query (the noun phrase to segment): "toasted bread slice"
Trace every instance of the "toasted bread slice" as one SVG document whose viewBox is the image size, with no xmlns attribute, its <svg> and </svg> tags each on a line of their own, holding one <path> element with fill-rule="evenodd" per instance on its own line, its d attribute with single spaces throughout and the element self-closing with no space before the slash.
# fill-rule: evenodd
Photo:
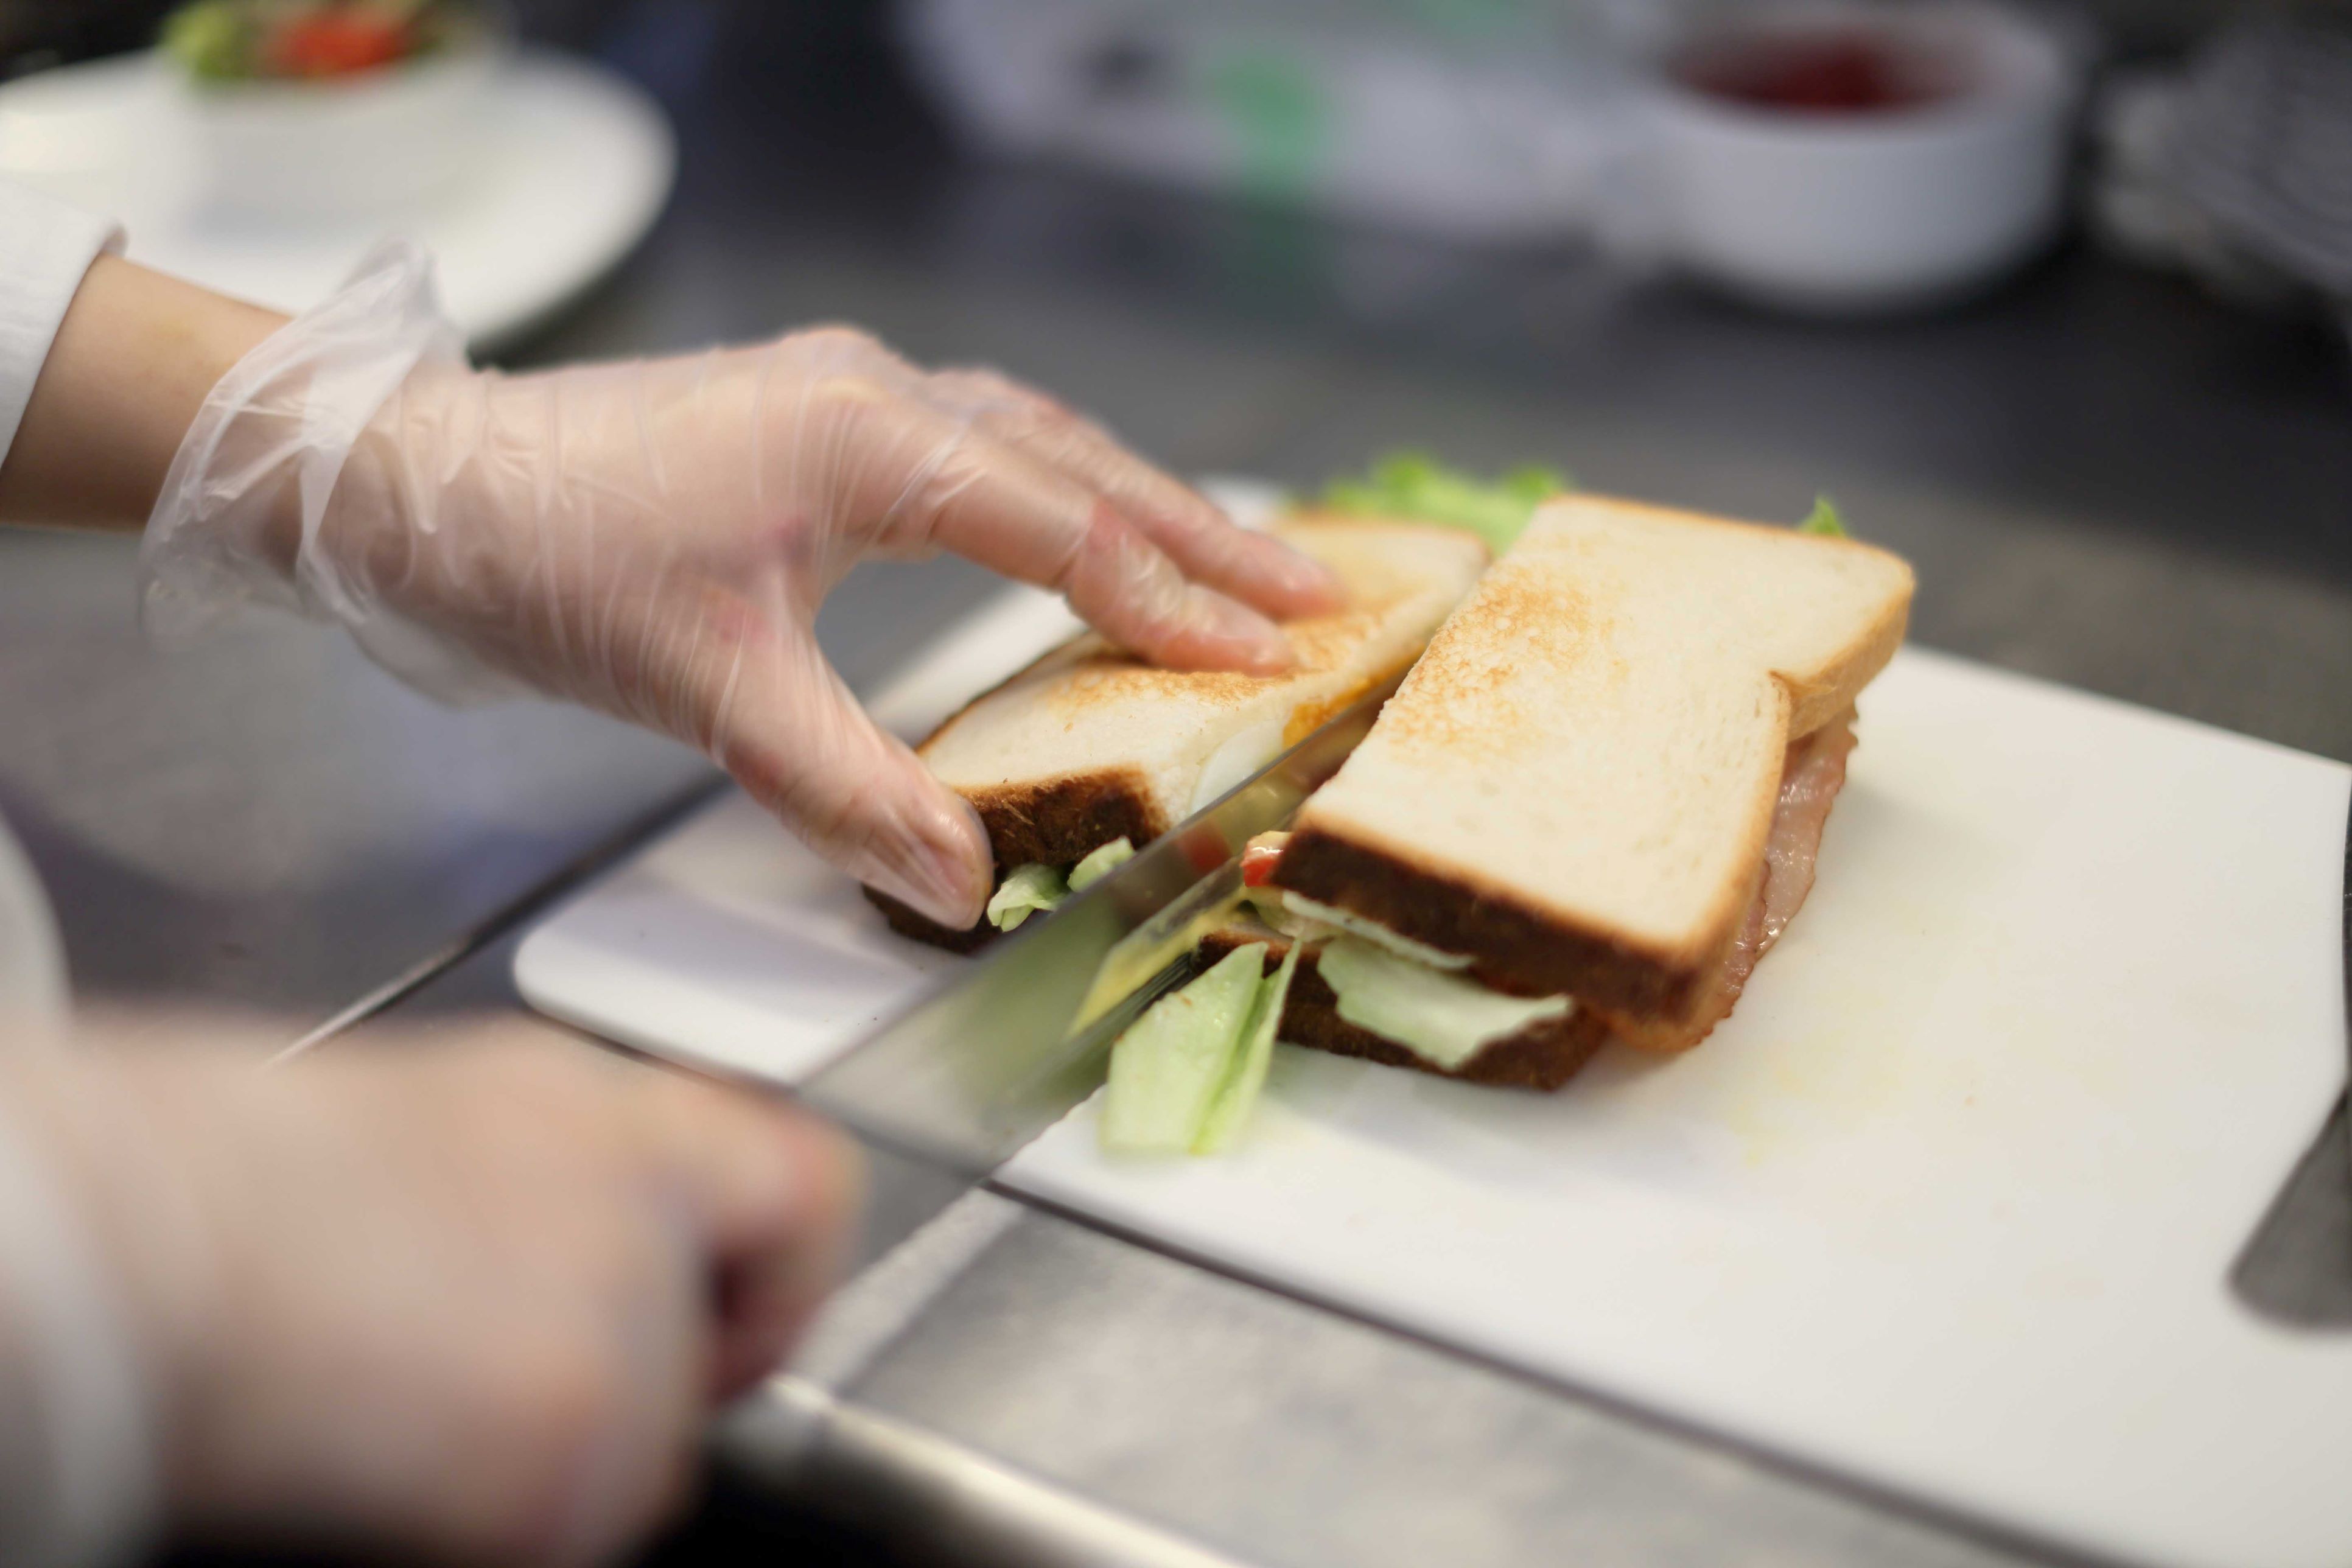
<svg viewBox="0 0 2352 1568">
<path fill-rule="evenodd" d="M 917 749 L 937 776 L 973 804 L 986 827 L 1000 873 L 1030 861 L 1066 867 L 1122 835 L 1139 847 L 1252 773 L 1353 700 L 1401 676 L 1487 563 L 1486 549 L 1475 536 L 1458 530 L 1408 522 L 1303 513 L 1279 523 L 1272 532 L 1337 571 L 1350 597 L 1346 611 L 1287 626 L 1299 668 L 1279 678 L 1157 668 L 1089 634 L 1065 645 L 967 705 Z M 953 933 L 877 897 L 898 930 L 937 943 L 968 949 L 994 933 L 985 925 Z"/>
<path fill-rule="evenodd" d="M 1843 715 L 1902 641 L 1914 580 L 1905 562 L 1871 546 L 1590 496 L 1548 502 L 1518 543 L 1450 617 L 1361 746 L 1306 806 L 1273 879 L 1280 886 L 1375 921 L 1409 938 L 1471 958 L 1476 979 L 1528 996 L 1568 993 L 1584 1005 L 1634 1020 L 1691 1017 L 1755 900 L 1789 743 Z"/>
</svg>

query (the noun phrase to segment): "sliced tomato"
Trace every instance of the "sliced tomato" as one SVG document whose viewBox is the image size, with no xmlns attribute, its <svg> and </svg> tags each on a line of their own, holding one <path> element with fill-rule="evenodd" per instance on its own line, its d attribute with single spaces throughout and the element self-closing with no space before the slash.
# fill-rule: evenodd
<svg viewBox="0 0 2352 1568">
<path fill-rule="evenodd" d="M 411 52 L 410 30 L 401 22 L 379 16 L 330 9 L 309 13 L 284 22 L 270 40 L 267 57 L 277 74 L 316 79 L 351 74 L 394 63 Z"/>
<path fill-rule="evenodd" d="M 1245 847 L 1242 858 L 1241 871 L 1244 887 L 1266 886 L 1279 862 L 1288 839 L 1287 833 L 1272 832 L 1256 836 Z"/>
</svg>

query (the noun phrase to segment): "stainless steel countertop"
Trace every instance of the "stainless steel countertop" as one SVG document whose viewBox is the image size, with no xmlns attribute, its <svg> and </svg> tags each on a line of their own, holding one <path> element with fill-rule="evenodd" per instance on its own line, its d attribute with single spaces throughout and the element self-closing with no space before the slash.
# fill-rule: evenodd
<svg viewBox="0 0 2352 1568">
<path fill-rule="evenodd" d="M 1980 304 L 1929 322 L 1843 327 L 1778 322 L 1667 289 L 1627 289 L 1564 256 L 1487 259 L 1262 215 L 1143 198 L 1071 175 L 981 170 L 951 159 L 879 76 L 810 81 L 723 47 L 695 58 L 637 59 L 677 110 L 686 161 L 680 196 L 646 247 L 523 360 L 667 349 L 837 317 L 863 321 L 920 359 L 992 361 L 1055 389 L 1178 469 L 1254 472 L 1302 485 L 1402 441 L 1472 464 L 1554 460 L 1591 485 L 1757 515 L 1798 516 L 1818 488 L 1919 566 L 1918 640 L 2323 753 L 2352 760 L 2352 375 L 2316 330 L 2238 318 L 2179 283 L 2070 255 Z M 1431 1563 L 1956 1563 L 2037 1559 L 2032 1551 L 1574 1392 L 1549 1388 L 981 1194 L 850 1289 L 796 1380 L 736 1435 L 751 1487 L 852 1521 L 858 1536 L 941 1561 Z M 257 1036 L 285 1043 L 362 1014 L 328 1048 L 357 1048 L 462 1011 L 540 1033 L 506 981 L 509 924 L 549 888 L 711 784 L 699 758 L 587 716 L 529 706 L 447 713 L 397 688 L 332 637 L 288 623 L 164 656 L 137 641 L 123 541 L 0 535 L 0 804 L 53 891 L 83 998 L 248 1008 Z M 2257 1293 L 2315 1321 L 2352 1319 L 2342 1119 L 2241 1270 Z M 858 574 L 826 614 L 826 642 L 860 687 L 989 590 L 981 574 L 947 562 Z"/>
</svg>

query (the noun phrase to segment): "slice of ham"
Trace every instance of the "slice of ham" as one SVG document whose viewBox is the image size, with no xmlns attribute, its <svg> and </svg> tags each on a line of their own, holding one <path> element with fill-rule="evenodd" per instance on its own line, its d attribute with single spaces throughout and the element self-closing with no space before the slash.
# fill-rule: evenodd
<svg viewBox="0 0 2352 1568">
<path fill-rule="evenodd" d="M 1664 1022 L 1616 1021 L 1616 1037 L 1645 1051 L 1676 1052 L 1698 1044 L 1732 1011 L 1757 963 L 1784 932 L 1813 885 L 1818 850 L 1828 814 L 1844 781 L 1848 756 L 1854 745 L 1852 710 L 1790 746 L 1759 881 L 1742 928 L 1727 951 L 1712 987 L 1689 1020 Z"/>
</svg>

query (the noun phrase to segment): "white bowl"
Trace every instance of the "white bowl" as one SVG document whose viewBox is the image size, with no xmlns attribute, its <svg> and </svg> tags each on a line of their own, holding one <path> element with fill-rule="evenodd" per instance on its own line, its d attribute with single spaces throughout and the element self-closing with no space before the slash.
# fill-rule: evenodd
<svg viewBox="0 0 2352 1568">
<path fill-rule="evenodd" d="M 175 100 L 185 122 L 206 209 L 227 216 L 280 220 L 328 219 L 400 212 L 445 195 L 464 175 L 479 145 L 509 52 L 502 42 L 484 41 L 340 80 L 200 82 L 180 76 Z"/>
<path fill-rule="evenodd" d="M 1669 258 L 1714 283 L 1767 304 L 1814 313 L 1868 313 L 1932 306 L 1971 292 L 2029 258 L 2053 237 L 2060 222 L 2081 71 L 2070 49 L 2052 33 L 2006 7 L 1947 0 L 1900 6 L 1825 3 L 1778 5 L 1742 14 L 1736 38 L 1815 37 L 1831 30 L 1873 36 L 1895 53 L 1947 66 L 1955 84 L 1948 94 L 1916 105 L 1863 110 L 1820 111 L 1754 106 L 1687 87 L 1662 61 L 1643 93 L 1656 240 Z M 1721 31 L 1685 39 L 1683 49 L 1727 37 Z"/>
</svg>

